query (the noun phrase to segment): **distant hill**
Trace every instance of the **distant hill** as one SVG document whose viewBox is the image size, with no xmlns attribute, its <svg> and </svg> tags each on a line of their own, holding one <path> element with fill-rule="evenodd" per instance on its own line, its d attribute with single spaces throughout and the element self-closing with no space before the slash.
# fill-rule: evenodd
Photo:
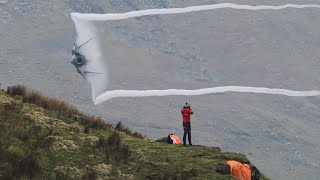
<svg viewBox="0 0 320 180">
<path fill-rule="evenodd" d="M 154 142 L 139 133 L 133 133 L 120 123 L 115 126 L 103 122 L 102 119 L 79 112 L 76 108 L 62 101 L 45 97 L 38 92 L 26 90 L 24 86 L 15 86 L 7 91 L 1 90 L 0 95 L 0 179 L 9 179 L 29 178 L 34 179 L 232 179 L 231 175 L 224 175 L 217 172 L 219 168 L 227 160 L 231 159 L 246 163 L 250 163 L 244 155 L 236 153 L 223 152 L 217 147 L 171 145 L 161 142 Z"/>
</svg>

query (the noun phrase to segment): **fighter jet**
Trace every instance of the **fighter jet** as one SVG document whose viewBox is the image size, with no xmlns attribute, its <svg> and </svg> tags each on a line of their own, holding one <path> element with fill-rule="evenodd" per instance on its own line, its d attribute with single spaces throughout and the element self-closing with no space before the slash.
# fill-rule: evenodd
<svg viewBox="0 0 320 180">
<path fill-rule="evenodd" d="M 79 51 L 82 46 L 86 44 L 94 38 L 92 38 L 90 39 L 82 44 L 83 45 L 77 46 L 75 43 L 72 52 L 72 58 L 71 65 L 72 63 L 75 67 L 78 73 L 84 78 L 87 73 L 102 74 L 104 73 L 95 72 L 87 71 L 86 71 L 84 66 L 87 64 L 87 60 L 84 55 L 82 55 Z"/>
</svg>

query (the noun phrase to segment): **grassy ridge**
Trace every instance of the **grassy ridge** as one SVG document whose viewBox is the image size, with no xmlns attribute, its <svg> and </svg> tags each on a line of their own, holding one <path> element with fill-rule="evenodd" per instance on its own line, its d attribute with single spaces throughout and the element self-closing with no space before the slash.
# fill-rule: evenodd
<svg viewBox="0 0 320 180">
<path fill-rule="evenodd" d="M 162 179 L 233 179 L 230 175 L 217 173 L 217 169 L 223 165 L 225 160 L 234 159 L 242 162 L 249 163 L 246 157 L 242 154 L 221 152 L 219 148 L 214 147 L 169 145 L 161 142 L 153 142 L 141 134 L 132 132 L 119 123 L 115 126 L 106 123 L 100 118 L 81 113 L 73 106 L 61 101 L 45 97 L 35 91 L 29 91 L 23 86 L 16 86 L 8 88 L 7 92 L 0 91 L 0 179 L 22 178 L 43 179 Z"/>
</svg>

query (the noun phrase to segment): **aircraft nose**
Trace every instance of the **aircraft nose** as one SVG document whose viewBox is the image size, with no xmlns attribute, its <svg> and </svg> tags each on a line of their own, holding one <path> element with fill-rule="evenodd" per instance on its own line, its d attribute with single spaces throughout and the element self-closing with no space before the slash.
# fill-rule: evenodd
<svg viewBox="0 0 320 180">
<path fill-rule="evenodd" d="M 69 62 L 74 65 L 75 65 L 75 59 L 73 59 Z"/>
<path fill-rule="evenodd" d="M 74 55 L 72 55 L 72 60 L 69 62 L 72 64 L 74 64 L 76 59 L 76 56 Z"/>
</svg>

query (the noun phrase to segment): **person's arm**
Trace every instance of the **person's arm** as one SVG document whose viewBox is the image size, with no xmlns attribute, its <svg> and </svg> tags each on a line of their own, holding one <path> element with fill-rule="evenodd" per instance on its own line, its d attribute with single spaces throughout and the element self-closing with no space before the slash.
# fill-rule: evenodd
<svg viewBox="0 0 320 180">
<path fill-rule="evenodd" d="M 188 109 L 188 113 L 190 114 L 194 114 L 193 113 L 192 109 Z"/>
</svg>

